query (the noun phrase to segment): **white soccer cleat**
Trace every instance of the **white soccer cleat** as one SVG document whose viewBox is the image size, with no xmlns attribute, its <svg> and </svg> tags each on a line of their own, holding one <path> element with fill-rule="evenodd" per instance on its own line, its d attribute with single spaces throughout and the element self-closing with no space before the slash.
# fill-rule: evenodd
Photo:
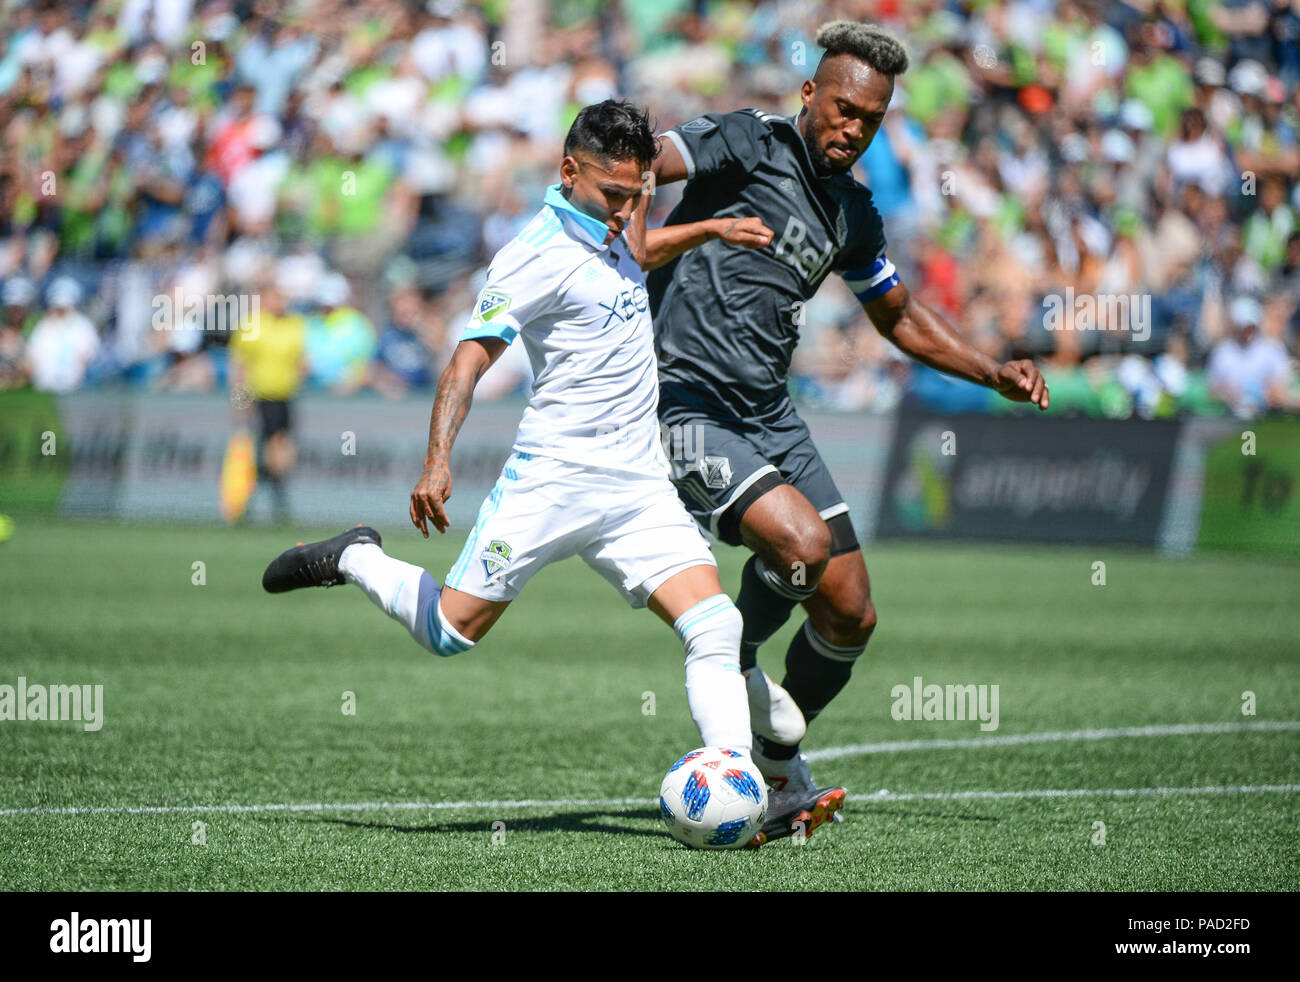
<svg viewBox="0 0 1300 982">
<path fill-rule="evenodd" d="M 800 752 L 793 758 L 786 760 L 772 760 L 765 757 L 756 747 L 751 752 L 751 756 L 771 791 L 793 792 L 803 794 L 816 792 L 818 787 L 811 776 L 806 755 Z M 843 822 L 842 817 L 837 810 L 830 819 L 835 822 Z"/>
<path fill-rule="evenodd" d="M 756 666 L 744 672 L 750 712 L 750 723 L 752 731 L 770 741 L 789 746 L 797 745 L 805 736 L 807 727 L 803 714 L 789 693 Z"/>
</svg>

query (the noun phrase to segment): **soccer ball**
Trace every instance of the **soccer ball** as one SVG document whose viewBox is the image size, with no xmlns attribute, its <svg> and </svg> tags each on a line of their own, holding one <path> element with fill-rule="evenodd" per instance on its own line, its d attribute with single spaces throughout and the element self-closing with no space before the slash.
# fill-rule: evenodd
<svg viewBox="0 0 1300 982">
<path fill-rule="evenodd" d="M 690 847 L 706 849 L 733 849 L 745 846 L 761 828 L 767 814 L 768 796 L 764 779 L 747 753 L 725 748 L 704 747 L 687 753 L 671 766 L 660 786 L 660 815 L 674 838 Z"/>
</svg>

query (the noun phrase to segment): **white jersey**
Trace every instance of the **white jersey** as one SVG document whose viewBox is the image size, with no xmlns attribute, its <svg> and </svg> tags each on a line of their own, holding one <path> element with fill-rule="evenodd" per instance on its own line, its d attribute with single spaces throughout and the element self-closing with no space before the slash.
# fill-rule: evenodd
<svg viewBox="0 0 1300 982">
<path fill-rule="evenodd" d="M 664 478 L 670 471 L 659 439 L 657 366 L 644 274 L 621 236 L 605 247 L 606 224 L 579 211 L 560 194 L 558 185 L 548 189 L 543 208 L 518 235 L 495 255 L 462 340 L 492 337 L 508 342 L 521 335 L 534 372 L 533 392 L 515 437 L 515 451 L 589 466 Z"/>
</svg>

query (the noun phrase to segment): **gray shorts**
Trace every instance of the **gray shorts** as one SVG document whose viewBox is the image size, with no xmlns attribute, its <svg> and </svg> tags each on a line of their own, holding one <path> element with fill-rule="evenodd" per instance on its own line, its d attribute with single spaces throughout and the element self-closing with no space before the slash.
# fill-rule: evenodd
<svg viewBox="0 0 1300 982">
<path fill-rule="evenodd" d="M 860 548 L 848 513 L 849 509 L 814 444 L 810 432 L 787 396 L 775 402 L 770 408 L 751 418 L 737 417 L 698 390 L 667 381 L 660 386 L 659 416 L 666 450 L 672 467 L 672 478 L 682 502 L 701 527 L 717 539 L 731 545 L 742 545 L 739 524 L 745 510 L 766 492 L 783 483 L 798 489 L 826 520 L 832 532 L 831 555 L 840 555 Z"/>
</svg>

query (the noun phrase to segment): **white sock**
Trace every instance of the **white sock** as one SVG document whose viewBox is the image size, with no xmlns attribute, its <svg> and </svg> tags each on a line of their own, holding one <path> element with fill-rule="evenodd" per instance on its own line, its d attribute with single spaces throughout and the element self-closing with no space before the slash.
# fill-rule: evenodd
<svg viewBox="0 0 1300 982">
<path fill-rule="evenodd" d="M 375 543 L 355 543 L 344 548 L 337 565 L 346 580 L 359 586 L 376 606 L 403 625 L 420 646 L 444 658 L 473 648 L 475 643 L 465 638 L 447 621 L 440 608 L 441 589 L 430 573 L 422 568 L 388 556 Z"/>
<path fill-rule="evenodd" d="M 673 625 L 685 648 L 686 685 L 689 709 L 705 746 L 724 747 L 750 753 L 752 740 L 746 684 L 739 667 L 739 648 L 743 623 L 741 614 L 726 594 L 718 594 L 695 605 L 677 619 Z"/>
</svg>

